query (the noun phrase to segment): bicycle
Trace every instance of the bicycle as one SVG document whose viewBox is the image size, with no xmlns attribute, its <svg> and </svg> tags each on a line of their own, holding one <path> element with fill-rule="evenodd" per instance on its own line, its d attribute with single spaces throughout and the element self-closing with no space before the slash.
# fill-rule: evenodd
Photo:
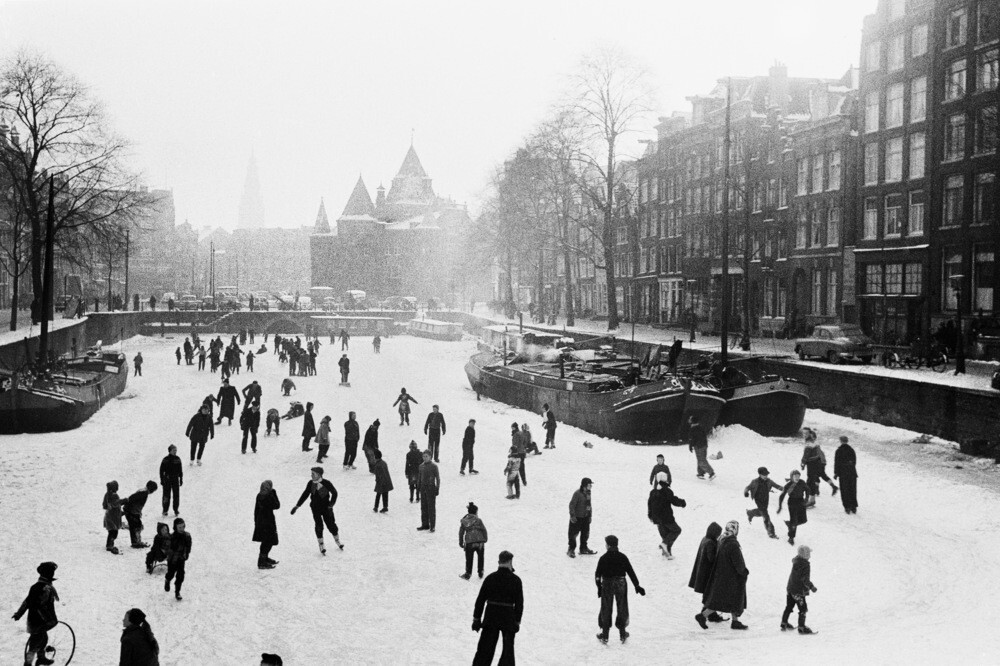
<svg viewBox="0 0 1000 666">
<path fill-rule="evenodd" d="M 75 633 L 69 624 L 59 620 L 54 628 L 48 630 L 48 641 L 44 656 L 57 666 L 66 666 L 71 663 L 76 648 Z M 24 664 L 32 665 L 36 662 L 29 652 L 30 636 L 24 648 Z"/>
<path fill-rule="evenodd" d="M 937 349 L 930 351 L 926 359 L 926 365 L 935 372 L 942 373 L 947 369 L 950 360 L 947 353 L 942 350 Z"/>
</svg>

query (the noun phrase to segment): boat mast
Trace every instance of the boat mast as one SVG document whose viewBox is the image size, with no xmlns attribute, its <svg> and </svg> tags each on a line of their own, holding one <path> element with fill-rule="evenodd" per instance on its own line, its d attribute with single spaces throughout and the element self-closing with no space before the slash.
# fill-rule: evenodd
<svg viewBox="0 0 1000 666">
<path fill-rule="evenodd" d="M 45 251 L 43 277 L 41 330 L 38 354 L 38 365 L 45 365 L 48 361 L 49 316 L 52 310 L 53 274 L 54 216 L 54 191 L 52 177 L 49 176 L 49 193 L 47 210 L 46 225 Z"/>
<path fill-rule="evenodd" d="M 728 275 L 729 263 L 729 191 L 731 139 L 730 134 L 731 110 L 731 77 L 727 82 L 726 97 L 724 150 L 723 199 L 722 203 L 723 211 L 721 237 L 722 264 L 721 269 L 722 293 L 721 332 L 721 361 L 724 366 L 728 363 L 728 350 L 730 299 L 730 291 Z"/>
</svg>

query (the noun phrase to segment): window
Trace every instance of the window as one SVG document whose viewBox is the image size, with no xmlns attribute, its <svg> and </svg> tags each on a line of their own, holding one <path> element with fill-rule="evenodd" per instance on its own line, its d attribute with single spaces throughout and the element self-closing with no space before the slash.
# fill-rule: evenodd
<svg viewBox="0 0 1000 666">
<path fill-rule="evenodd" d="M 942 219 L 942 226 L 947 227 L 960 225 L 962 220 L 962 209 L 964 193 L 964 178 L 960 175 L 948 177 L 945 183 L 942 201 L 943 210 Z"/>
<path fill-rule="evenodd" d="M 864 185 L 873 185 L 878 183 L 878 175 L 879 147 L 877 142 L 873 142 L 865 145 L 864 150 Z"/>
<path fill-rule="evenodd" d="M 961 159 L 965 157 L 965 127 L 966 119 L 964 113 L 952 115 L 946 118 L 944 131 L 945 135 L 944 161 L 949 161 Z"/>
<path fill-rule="evenodd" d="M 871 72 L 878 71 L 880 67 L 881 57 L 881 42 L 877 40 L 869 43 L 867 48 L 865 61 L 866 71 Z"/>
<path fill-rule="evenodd" d="M 878 218 L 878 199 L 871 197 L 865 200 L 863 235 L 863 239 L 875 239 L 877 234 Z"/>
<path fill-rule="evenodd" d="M 918 236 L 923 234 L 925 222 L 925 197 L 923 191 L 914 191 L 909 193 L 909 198 L 907 228 L 907 236 Z"/>
<path fill-rule="evenodd" d="M 978 54 L 977 62 L 977 71 L 976 92 L 996 90 L 998 86 L 998 55 L 1000 51 L 995 49 Z"/>
<path fill-rule="evenodd" d="M 909 135 L 909 179 L 912 180 L 924 177 L 925 173 L 925 156 L 926 140 L 924 132 L 919 132 Z"/>
<path fill-rule="evenodd" d="M 752 208 L 753 212 L 759 212 L 762 210 L 764 202 L 764 183 L 757 183 L 752 186 Z"/>
<path fill-rule="evenodd" d="M 942 308 L 945 310 L 955 310 L 957 307 L 957 296 L 952 284 L 952 276 L 962 275 L 962 257 L 961 252 L 956 248 L 950 247 L 945 249 L 943 256 L 942 287 L 941 291 L 942 295 Z"/>
<path fill-rule="evenodd" d="M 886 182 L 897 182 L 902 179 L 903 151 L 903 137 L 896 137 L 888 140 L 886 144 L 884 177 Z"/>
<path fill-rule="evenodd" d="M 946 34 L 945 43 L 946 48 L 954 47 L 964 45 L 966 40 L 968 12 L 966 7 L 961 7 L 953 10 L 947 15 L 945 30 Z"/>
<path fill-rule="evenodd" d="M 823 191 L 824 154 L 817 154 L 812 156 L 812 193 L 818 193 Z"/>
<path fill-rule="evenodd" d="M 975 249 L 972 282 L 974 301 L 972 305 L 974 310 L 993 311 L 994 257 L 994 253 L 982 245 L 977 245 Z"/>
<path fill-rule="evenodd" d="M 871 92 L 866 95 L 865 112 L 865 132 L 870 133 L 879 130 L 879 92 Z"/>
<path fill-rule="evenodd" d="M 979 44 L 995 40 L 1000 36 L 1000 8 L 995 1 L 987 0 L 980 0 L 978 7 L 977 22 L 977 36 Z"/>
<path fill-rule="evenodd" d="M 947 67 L 945 75 L 944 101 L 949 101 L 961 98 L 965 95 L 966 85 L 966 59 L 962 58 L 953 62 Z"/>
<path fill-rule="evenodd" d="M 835 191 L 841 189 L 841 151 L 835 150 L 829 153 L 829 174 L 827 186 L 827 191 Z"/>
<path fill-rule="evenodd" d="M 925 120 L 926 116 L 927 80 L 926 76 L 915 77 L 911 80 L 910 95 L 910 122 L 913 123 Z"/>
<path fill-rule="evenodd" d="M 976 175 L 973 203 L 974 208 L 973 223 L 978 224 L 984 224 L 996 221 L 996 173 L 981 173 Z"/>
<path fill-rule="evenodd" d="M 778 204 L 779 208 L 786 208 L 788 205 L 788 191 L 783 176 L 778 178 Z"/>
<path fill-rule="evenodd" d="M 808 185 L 807 181 L 808 177 L 808 158 L 802 158 L 798 160 L 797 167 L 797 195 L 804 195 L 808 193 Z"/>
<path fill-rule="evenodd" d="M 887 264 L 885 267 L 885 293 L 890 294 L 898 294 L 902 293 L 903 264 Z"/>
<path fill-rule="evenodd" d="M 766 194 L 766 202 L 769 207 L 775 206 L 777 202 L 777 198 L 778 180 L 773 178 L 768 180 Z"/>
<path fill-rule="evenodd" d="M 885 224 L 884 237 L 900 237 L 902 229 L 902 194 L 894 194 L 885 197 Z"/>
<path fill-rule="evenodd" d="M 974 154 L 978 155 L 995 153 L 997 148 L 997 132 L 998 128 L 997 119 L 997 106 L 989 106 L 978 110 L 976 114 L 976 119 L 974 149 Z"/>
<path fill-rule="evenodd" d="M 811 314 L 818 315 L 822 314 L 822 296 L 823 276 L 822 271 L 815 268 L 812 272 L 811 309 Z"/>
<path fill-rule="evenodd" d="M 928 24 L 921 24 L 913 27 L 911 34 L 911 57 L 917 57 L 922 56 L 927 52 L 928 38 Z"/>
<path fill-rule="evenodd" d="M 804 210 L 799 211 L 796 230 L 796 249 L 803 249 L 806 247 L 808 231 L 808 221 L 807 212 Z"/>
<path fill-rule="evenodd" d="M 920 295 L 922 291 L 922 265 L 919 263 L 908 263 L 904 265 L 904 276 L 903 293 Z"/>
<path fill-rule="evenodd" d="M 870 264 L 865 266 L 865 293 L 870 294 L 880 294 L 882 290 L 882 266 L 875 264 Z"/>
<path fill-rule="evenodd" d="M 904 53 L 905 33 L 900 33 L 893 36 L 889 42 L 887 54 L 887 68 L 890 72 L 899 70 L 903 68 L 904 61 L 905 57 Z"/>
<path fill-rule="evenodd" d="M 831 207 L 828 212 L 827 223 L 827 246 L 835 247 L 839 245 L 841 220 L 841 209 L 838 207 Z"/>
<path fill-rule="evenodd" d="M 824 243 L 824 224 L 826 211 L 817 207 L 810 210 L 811 242 L 811 247 L 821 247 Z"/>
</svg>

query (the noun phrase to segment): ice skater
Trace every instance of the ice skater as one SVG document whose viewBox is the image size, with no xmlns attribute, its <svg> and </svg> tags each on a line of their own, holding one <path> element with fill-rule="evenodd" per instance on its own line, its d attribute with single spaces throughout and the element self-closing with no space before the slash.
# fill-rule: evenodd
<svg viewBox="0 0 1000 666">
<path fill-rule="evenodd" d="M 475 603 L 472 629 L 477 632 L 481 632 L 472 666 L 489 666 L 492 662 L 498 640 L 502 634 L 502 652 L 498 663 L 502 666 L 512 666 L 515 662 L 514 641 L 520 626 L 523 610 L 523 589 L 521 579 L 515 575 L 512 562 L 513 554 L 505 550 L 500 553 L 498 559 L 499 565 L 497 570 L 485 578 Z"/>
<path fill-rule="evenodd" d="M 478 575 L 480 579 L 484 577 L 484 547 L 488 539 L 487 529 L 478 514 L 478 507 L 472 501 L 467 506 L 467 514 L 460 520 L 459 535 L 459 546 L 464 549 L 465 557 L 465 572 L 460 577 L 466 580 L 471 578 L 474 555 L 478 558 Z"/>
<path fill-rule="evenodd" d="M 672 552 L 672 546 L 681 533 L 681 529 L 676 522 L 673 512 L 673 506 L 686 508 L 686 501 L 676 496 L 671 489 L 665 472 L 658 472 L 655 486 L 650 492 L 647 503 L 648 517 L 657 527 L 661 540 L 659 547 L 663 555 L 669 560 L 674 559 Z"/>
<path fill-rule="evenodd" d="M 849 514 L 856 514 L 858 506 L 857 499 L 857 475 L 856 464 L 857 460 L 855 450 L 850 446 L 848 436 L 841 436 L 839 446 L 835 452 L 834 463 L 834 479 L 839 479 L 842 502 L 845 512 Z"/>
<path fill-rule="evenodd" d="M 717 555 L 718 541 L 722 533 L 722 528 L 717 522 L 712 522 L 708 527 L 698 549 L 688 586 L 701 595 L 703 602 L 701 611 L 694 618 L 703 629 L 708 629 L 708 622 L 722 622 L 726 619 L 704 605 L 712 572 L 714 568 Z"/>
<path fill-rule="evenodd" d="M 309 445 L 317 433 L 314 420 L 312 413 L 313 403 L 308 401 L 305 408 L 302 434 L 302 452 L 308 452 L 313 450 Z"/>
<path fill-rule="evenodd" d="M 143 528 L 142 517 L 142 512 L 149 495 L 158 489 L 156 482 L 149 480 L 145 485 L 127 498 L 123 505 L 123 512 L 128 524 L 132 548 L 146 548 L 149 544 L 142 541 L 141 534 Z"/>
<path fill-rule="evenodd" d="M 474 459 L 475 429 L 476 419 L 470 419 L 467 427 L 465 430 L 462 443 L 462 461 L 460 471 L 460 475 L 465 475 L 466 464 L 468 464 L 470 474 L 478 474 L 479 472 L 474 469 Z"/>
<path fill-rule="evenodd" d="M 235 387 L 231 386 L 228 379 L 224 379 L 217 396 L 216 399 L 220 406 L 220 411 L 215 424 L 220 425 L 223 418 L 227 419 L 230 427 L 235 414 L 235 406 L 241 403 L 239 392 Z"/>
<path fill-rule="evenodd" d="M 424 432 L 428 437 L 428 449 L 432 452 L 433 458 L 435 463 L 439 463 L 440 442 L 441 436 L 446 433 L 446 425 L 444 416 L 439 409 L 439 405 L 432 405 L 432 412 L 429 413 L 425 422 Z"/>
<path fill-rule="evenodd" d="M 296 389 L 294 382 L 289 378 L 287 377 L 282 380 L 280 388 L 284 396 L 289 396 L 291 391 Z"/>
<path fill-rule="evenodd" d="M 783 501 L 788 496 L 789 520 L 785 522 L 788 527 L 788 543 L 794 545 L 794 539 L 797 533 L 797 527 L 807 522 L 806 506 L 809 495 L 809 489 L 806 483 L 802 481 L 799 470 L 792 470 L 788 481 L 780 493 L 777 513 L 780 515 Z"/>
<path fill-rule="evenodd" d="M 555 449 L 555 437 L 557 426 L 557 422 L 548 404 L 547 403 L 543 405 L 543 415 L 544 419 L 543 426 L 546 432 L 545 442 L 543 448 L 548 449 Z"/>
<path fill-rule="evenodd" d="M 339 529 L 336 523 L 333 508 L 336 503 L 338 494 L 336 489 L 331 482 L 323 478 L 324 471 L 322 467 L 316 466 L 311 469 L 311 479 L 307 484 L 297 503 L 290 511 L 293 516 L 299 507 L 308 499 L 313 516 L 316 536 L 321 554 L 326 555 L 326 550 L 323 535 L 324 522 L 339 548 L 342 551 L 344 547 L 339 538 Z"/>
<path fill-rule="evenodd" d="M 738 620 L 746 607 L 746 583 L 749 571 L 746 566 L 738 539 L 739 523 L 734 520 L 727 523 L 717 549 L 716 561 L 710 577 L 704 602 L 706 609 L 719 612 L 727 612 L 731 614 L 731 630 L 745 630 L 749 628 Z"/>
<path fill-rule="evenodd" d="M 273 427 L 276 436 L 280 436 L 280 417 L 278 409 L 274 408 L 270 408 L 267 412 L 266 421 L 266 436 L 270 436 L 272 428 Z"/>
<path fill-rule="evenodd" d="M 167 560 L 167 569 L 164 586 L 165 591 L 170 591 L 171 581 L 174 581 L 175 600 L 182 601 L 181 588 L 186 575 L 185 567 L 192 548 L 192 539 L 190 534 L 186 532 L 185 520 L 176 517 L 173 522 L 174 531 L 170 538 L 170 545 Z"/>
<path fill-rule="evenodd" d="M 43 562 L 36 568 L 39 578 L 29 589 L 27 596 L 12 617 L 16 622 L 27 612 L 27 629 L 29 636 L 25 652 L 24 663 L 29 666 L 33 663 L 43 665 L 53 664 L 55 661 L 46 656 L 48 644 L 48 632 L 58 624 L 54 603 L 60 599 L 56 590 L 52 584 L 55 580 L 54 575 L 58 565 L 51 561 Z"/>
<path fill-rule="evenodd" d="M 567 555 L 572 558 L 576 557 L 576 544 L 578 534 L 580 541 L 580 555 L 592 555 L 597 553 L 588 547 L 592 514 L 591 492 L 593 483 L 590 478 L 584 477 L 581 481 L 580 487 L 573 493 L 569 505 L 568 549 Z"/>
<path fill-rule="evenodd" d="M 614 624 L 618 629 L 620 640 L 624 643 L 630 635 L 626 630 L 630 620 L 626 575 L 631 581 L 637 594 L 644 596 L 646 591 L 640 585 L 633 568 L 627 556 L 618 550 L 619 542 L 615 535 L 608 535 L 605 539 L 607 552 L 599 558 L 595 572 L 598 596 L 601 601 L 598 620 L 601 631 L 596 635 L 599 641 L 607 643 L 612 620 L 613 607 L 617 604 L 617 614 Z"/>
<path fill-rule="evenodd" d="M 344 424 L 344 436 L 345 452 L 343 462 L 343 467 L 345 470 L 352 469 L 357 469 L 354 465 L 357 453 L 357 449 L 360 436 L 359 425 L 356 418 L 356 412 L 351 411 L 347 420 Z"/>
<path fill-rule="evenodd" d="M 421 516 L 421 526 L 416 529 L 420 531 L 428 530 L 433 533 L 436 525 L 436 498 L 440 490 L 440 478 L 438 466 L 431 460 L 431 453 L 428 449 L 422 453 L 423 461 L 418 469 L 418 481 L 420 492 Z"/>
<path fill-rule="evenodd" d="M 321 419 L 319 428 L 315 438 L 318 448 L 316 463 L 321 463 L 324 458 L 328 457 L 328 453 L 330 446 L 330 427 L 331 417 L 328 414 Z"/>
<path fill-rule="evenodd" d="M 803 545 L 798 547 L 797 555 L 792 561 L 792 568 L 786 588 L 786 604 L 782 617 L 780 628 L 784 631 L 794 628 L 788 621 L 794 608 L 798 607 L 798 623 L 797 630 L 799 634 L 811 634 L 816 633 L 805 624 L 808 608 L 806 597 L 810 592 L 816 593 L 817 589 L 811 580 L 810 547 Z"/>
<path fill-rule="evenodd" d="M 280 508 L 280 502 L 272 481 L 266 480 L 261 483 L 260 490 L 255 500 L 254 517 L 254 529 L 252 541 L 260 543 L 257 565 L 259 569 L 272 569 L 278 562 L 269 557 L 271 549 L 278 544 L 278 536 L 274 512 Z"/>
<path fill-rule="evenodd" d="M 506 499 L 520 499 L 520 482 L 519 473 L 521 462 L 520 457 L 516 448 L 512 446 L 509 451 L 508 459 L 504 471 L 506 480 L 507 494 Z"/>
<path fill-rule="evenodd" d="M 753 498 L 757 508 L 747 510 L 748 525 L 754 517 L 762 517 L 767 532 L 770 538 L 778 539 L 768 513 L 771 488 L 782 491 L 782 486 L 769 479 L 769 472 L 766 467 L 759 467 L 758 472 L 758 477 L 752 480 L 744 490 L 744 496 Z"/>
<path fill-rule="evenodd" d="M 822 478 L 831 486 L 833 495 L 837 494 L 838 488 L 825 472 L 826 457 L 819 444 L 816 432 L 810 428 L 804 428 L 805 445 L 801 463 L 801 469 L 807 471 L 807 483 L 810 492 L 809 507 L 815 506 L 819 493 L 819 482 Z"/>
<path fill-rule="evenodd" d="M 390 475 L 387 463 L 382 459 L 382 452 L 376 449 L 374 453 L 375 461 L 374 467 L 375 481 L 375 500 L 373 512 L 379 512 L 379 503 L 381 498 L 382 508 L 380 513 L 387 513 L 389 509 L 388 506 L 388 494 L 393 490 L 393 486 Z"/>
<path fill-rule="evenodd" d="M 370 474 L 376 473 L 374 469 L 375 461 L 374 452 L 380 449 L 378 439 L 379 434 L 380 420 L 376 418 L 366 431 L 362 447 L 362 450 L 366 457 Z"/>
<path fill-rule="evenodd" d="M 350 372 L 350 361 L 346 353 L 338 360 L 338 365 L 340 369 L 341 379 L 341 385 L 349 385 L 348 379 Z"/>
<path fill-rule="evenodd" d="M 119 554 L 119 550 L 115 545 L 115 541 L 121 528 L 122 514 L 122 502 L 118 495 L 119 486 L 118 482 L 113 480 L 106 484 L 107 491 L 103 498 L 102 505 L 105 512 L 104 521 L 104 526 L 108 533 L 106 544 L 106 550 L 114 554 Z"/>
<path fill-rule="evenodd" d="M 416 502 L 420 503 L 419 468 L 422 462 L 422 455 L 416 442 L 411 440 L 406 456 L 404 472 L 407 479 L 410 493 L 410 503 Z"/>
<path fill-rule="evenodd" d="M 400 394 L 392 406 L 395 407 L 398 405 L 398 411 L 400 418 L 399 426 L 410 425 L 409 414 L 410 416 L 411 410 L 410 403 L 419 404 L 412 395 L 408 394 L 405 387 L 401 389 Z"/>
<path fill-rule="evenodd" d="M 699 418 L 695 415 L 689 416 L 689 450 L 694 452 L 697 460 L 697 478 L 704 479 L 707 473 L 709 480 L 714 479 L 715 475 L 714 470 L 707 460 L 707 452 L 708 448 L 707 435 L 705 429 L 701 426 Z"/>
<path fill-rule="evenodd" d="M 206 443 L 210 438 L 214 439 L 214 424 L 211 417 L 211 408 L 209 404 L 203 403 L 199 410 L 190 420 L 184 434 L 190 439 L 190 465 L 194 465 L 197 457 L 197 464 L 200 465 Z"/>
</svg>

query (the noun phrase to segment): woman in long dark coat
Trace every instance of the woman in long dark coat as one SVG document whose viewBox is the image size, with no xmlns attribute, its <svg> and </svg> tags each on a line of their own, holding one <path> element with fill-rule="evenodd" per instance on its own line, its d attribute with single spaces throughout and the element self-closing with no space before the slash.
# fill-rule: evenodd
<svg viewBox="0 0 1000 666">
<path fill-rule="evenodd" d="M 264 480 L 261 485 L 260 491 L 256 498 L 254 513 L 254 522 L 255 526 L 252 541 L 260 543 L 260 550 L 258 560 L 258 569 L 272 569 L 277 562 L 269 558 L 269 554 L 272 547 L 278 544 L 278 537 L 274 512 L 280 508 L 280 503 L 276 492 L 273 488 L 272 480 Z"/>
<path fill-rule="evenodd" d="M 726 526 L 723 536 L 718 545 L 715 565 L 704 598 L 705 608 L 721 612 L 728 612 L 732 614 L 731 628 L 742 630 L 748 628 L 737 619 L 746 608 L 746 584 L 748 573 L 742 553 L 741 547 L 737 539 L 740 524 L 736 521 L 729 521 Z"/>
<path fill-rule="evenodd" d="M 697 593 L 704 595 L 707 589 L 715 563 L 717 555 L 718 540 L 722 532 L 722 528 L 717 522 L 712 522 L 707 529 L 705 537 L 701 540 L 689 583 L 690 587 Z M 703 607 L 701 612 L 696 615 L 695 619 L 703 629 L 707 629 L 707 620 L 721 621 L 721 617 L 714 613 L 707 615 L 705 613 L 707 609 Z"/>
<path fill-rule="evenodd" d="M 843 507 L 848 514 L 857 513 L 857 481 L 858 475 L 856 469 L 857 458 L 854 449 L 850 446 L 848 437 L 840 436 L 840 445 L 835 453 L 834 464 L 834 479 L 839 479 Z"/>
<path fill-rule="evenodd" d="M 378 511 L 380 498 L 381 498 L 383 507 L 381 510 L 382 514 L 388 512 L 388 493 L 393 490 L 393 486 L 387 464 L 382 458 L 382 452 L 376 448 L 373 453 L 375 460 L 374 466 L 375 482 L 375 502 L 373 511 Z"/>
<path fill-rule="evenodd" d="M 223 418 L 227 419 L 230 426 L 235 413 L 235 406 L 240 404 L 240 400 L 239 393 L 235 387 L 231 386 L 228 379 L 225 379 L 217 395 L 216 400 L 220 405 L 220 410 L 219 415 L 215 423 L 220 425 Z"/>
</svg>

